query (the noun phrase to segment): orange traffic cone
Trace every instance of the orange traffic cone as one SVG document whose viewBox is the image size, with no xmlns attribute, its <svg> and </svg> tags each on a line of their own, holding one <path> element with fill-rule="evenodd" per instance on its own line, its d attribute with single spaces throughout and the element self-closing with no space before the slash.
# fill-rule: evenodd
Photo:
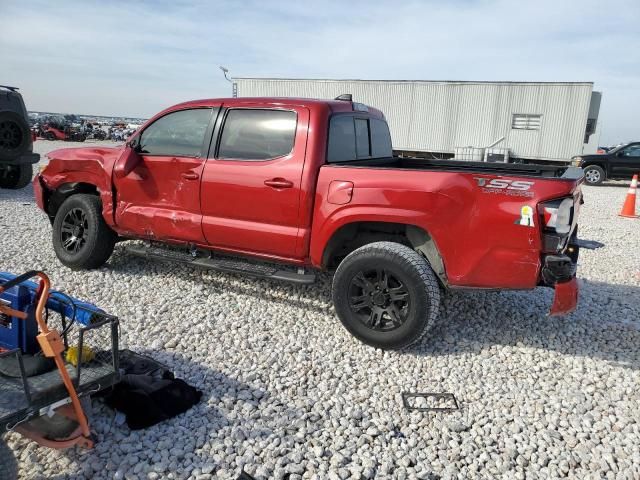
<svg viewBox="0 0 640 480">
<path fill-rule="evenodd" d="M 638 218 L 635 212 L 636 198 L 636 192 L 638 181 L 638 175 L 634 175 L 631 182 L 630 187 L 621 211 L 619 215 L 623 217 Z"/>
</svg>

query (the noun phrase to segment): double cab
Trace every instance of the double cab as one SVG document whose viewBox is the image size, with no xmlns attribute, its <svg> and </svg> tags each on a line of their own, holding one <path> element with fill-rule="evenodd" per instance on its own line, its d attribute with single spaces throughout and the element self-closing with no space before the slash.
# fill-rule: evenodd
<svg viewBox="0 0 640 480">
<path fill-rule="evenodd" d="M 150 119 L 123 146 L 62 149 L 50 153 L 48 164 L 34 180 L 37 204 L 51 218 L 54 249 L 61 263 L 73 269 L 96 269 L 108 261 L 118 241 L 139 240 L 129 248 L 132 253 L 217 269 L 303 283 L 313 282 L 315 270 L 333 272 L 332 296 L 337 314 L 348 331 L 367 344 L 386 349 L 404 348 L 420 340 L 435 324 L 443 291 L 451 289 L 533 289 L 540 286 L 556 289 L 551 314 L 566 314 L 577 307 L 576 265 L 581 242 L 576 236 L 583 175 L 576 167 L 482 163 L 393 157 L 390 132 L 383 113 L 344 96 L 334 100 L 291 98 L 228 98 L 191 101 L 170 107 Z"/>
</svg>

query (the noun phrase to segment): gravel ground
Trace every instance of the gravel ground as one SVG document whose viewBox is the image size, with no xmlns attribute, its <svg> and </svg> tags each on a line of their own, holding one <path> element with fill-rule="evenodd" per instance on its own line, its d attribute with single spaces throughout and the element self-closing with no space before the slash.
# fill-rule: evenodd
<svg viewBox="0 0 640 480">
<path fill-rule="evenodd" d="M 640 373 L 640 221 L 616 216 L 626 193 L 626 184 L 614 183 L 598 188 L 584 187 L 586 203 L 581 213 L 581 237 L 605 242 L 603 250 L 582 252 L 579 271 L 581 294 L 579 310 L 563 319 L 545 317 L 553 292 L 545 289 L 523 292 L 447 294 L 441 313 L 441 326 L 411 352 L 381 352 L 358 343 L 339 325 L 330 302 L 330 279 L 325 277 L 314 286 L 304 287 L 149 262 L 127 255 L 120 245 L 107 266 L 94 272 L 73 272 L 59 265 L 52 250 L 49 223 L 35 205 L 30 187 L 20 192 L 0 191 L 0 269 L 19 272 L 38 267 L 49 273 L 55 286 L 83 299 L 91 300 L 122 319 L 122 343 L 167 363 L 177 374 L 204 392 L 203 401 L 189 412 L 150 429 L 132 432 L 108 409 L 95 400 L 92 425 L 98 441 L 94 450 L 49 451 L 10 433 L 5 438 L 18 456 L 20 478 L 235 478 L 242 468 L 262 479 L 271 478 L 354 478 L 640 478 Z M 462 408 L 454 413 L 422 413 L 403 410 L 400 393 L 404 391 L 453 392 Z M 38 149 L 52 148 L 57 142 L 37 142 Z"/>
</svg>

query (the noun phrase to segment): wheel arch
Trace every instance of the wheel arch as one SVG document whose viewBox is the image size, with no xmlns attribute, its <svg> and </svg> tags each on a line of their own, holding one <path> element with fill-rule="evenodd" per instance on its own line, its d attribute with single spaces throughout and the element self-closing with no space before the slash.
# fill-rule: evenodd
<svg viewBox="0 0 640 480">
<path fill-rule="evenodd" d="M 60 185 L 53 191 L 49 193 L 49 197 L 46 201 L 46 210 L 51 222 L 55 217 L 57 212 L 66 199 L 75 194 L 90 194 L 100 196 L 99 190 L 97 186 L 91 183 L 85 182 L 69 182 Z"/>
<path fill-rule="evenodd" d="M 337 266 L 341 260 L 354 250 L 368 244 L 380 241 L 391 241 L 406 245 L 417 251 L 425 257 L 443 286 L 448 285 L 444 260 L 433 237 L 423 228 L 417 225 L 402 223 L 381 221 L 354 221 L 344 224 L 335 230 L 324 247 L 321 263 L 322 268 L 331 270 Z"/>
</svg>

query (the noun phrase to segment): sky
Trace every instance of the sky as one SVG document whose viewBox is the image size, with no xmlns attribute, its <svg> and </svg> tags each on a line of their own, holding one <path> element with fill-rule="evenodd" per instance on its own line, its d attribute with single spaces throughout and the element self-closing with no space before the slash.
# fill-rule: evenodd
<svg viewBox="0 0 640 480">
<path fill-rule="evenodd" d="M 200 0 L 186 1 L 0 0 L 0 84 L 19 86 L 30 110 L 85 114 L 148 117 L 170 105 L 189 99 L 231 96 L 231 87 L 217 67 L 225 65 L 232 76 L 309 78 L 540 81 L 593 81 L 595 90 L 604 92 L 600 115 L 601 145 L 640 139 L 640 0 L 520 1 L 507 0 L 375 1 L 320 1 Z"/>
</svg>

